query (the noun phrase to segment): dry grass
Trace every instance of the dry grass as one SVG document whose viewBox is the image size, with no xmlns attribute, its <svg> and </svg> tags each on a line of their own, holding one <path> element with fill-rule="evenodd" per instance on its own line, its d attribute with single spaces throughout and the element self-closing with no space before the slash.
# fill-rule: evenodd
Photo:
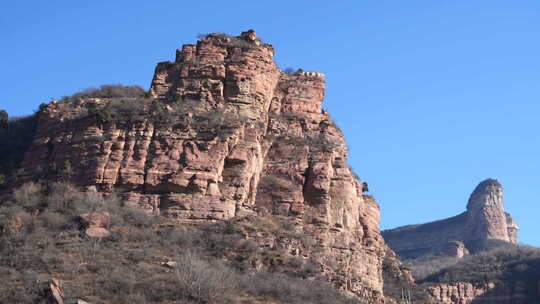
<svg viewBox="0 0 540 304">
<path fill-rule="evenodd" d="M 271 238 L 285 238 L 295 233 L 293 225 L 279 219 L 256 217 L 197 226 L 175 224 L 159 218 L 146 216 L 138 211 L 124 208 L 114 195 L 104 197 L 95 193 L 84 193 L 67 184 L 39 185 L 30 183 L 14 191 L 14 195 L 0 199 L 0 275 L 5 283 L 0 286 L 0 303 L 35 303 L 39 297 L 39 288 L 35 283 L 40 276 L 60 278 L 67 300 L 84 299 L 92 303 L 247 303 L 255 302 L 272 303 L 359 303 L 346 297 L 326 283 L 314 279 L 318 268 L 309 260 L 292 256 L 281 247 L 265 248 L 258 240 L 247 236 L 259 233 Z M 80 229 L 78 215 L 89 210 L 110 212 L 112 218 L 110 228 L 111 236 L 103 239 L 88 238 Z M 161 266 L 165 261 L 176 261 L 180 267 L 172 268 Z M 258 271 L 254 270 L 254 262 L 263 267 Z M 307 281 L 301 277 L 311 277 Z"/>
</svg>

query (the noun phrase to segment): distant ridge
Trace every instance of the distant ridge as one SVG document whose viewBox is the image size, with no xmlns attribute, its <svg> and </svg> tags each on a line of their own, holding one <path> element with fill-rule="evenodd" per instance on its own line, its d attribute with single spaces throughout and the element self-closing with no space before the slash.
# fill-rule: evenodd
<svg viewBox="0 0 540 304">
<path fill-rule="evenodd" d="M 443 252 L 456 241 L 464 243 L 466 247 L 475 248 L 476 243 L 488 240 L 497 240 L 517 244 L 517 232 L 519 228 L 510 215 L 504 211 L 503 200 L 503 186 L 495 179 L 489 178 L 479 183 L 472 193 L 468 201 L 466 211 L 453 217 L 437 221 L 421 224 L 409 225 L 382 231 L 382 235 L 389 246 L 400 256 L 404 258 L 416 258 L 423 255 L 436 254 Z"/>
</svg>

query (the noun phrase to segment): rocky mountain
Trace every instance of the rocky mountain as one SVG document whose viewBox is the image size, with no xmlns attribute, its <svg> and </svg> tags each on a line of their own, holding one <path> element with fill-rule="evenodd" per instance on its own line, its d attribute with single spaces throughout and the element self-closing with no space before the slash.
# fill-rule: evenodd
<svg viewBox="0 0 540 304">
<path fill-rule="evenodd" d="M 510 215 L 504 211 L 503 200 L 503 187 L 496 179 L 488 179 L 483 181 L 475 188 L 468 201 L 466 211 L 456 216 L 446 219 L 423 224 L 405 226 L 383 231 L 382 235 L 389 246 L 400 256 L 408 259 L 412 259 L 427 255 L 442 255 L 462 257 L 471 250 L 475 250 L 485 241 L 499 241 L 517 244 L 517 232 L 519 228 Z"/>
<path fill-rule="evenodd" d="M 86 92 L 41 106 L 33 140 L 11 181 L 18 183 L 41 180 L 69 181 L 84 189 L 106 194 L 116 192 L 126 205 L 179 223 L 196 224 L 263 215 L 289 218 L 295 231 L 303 236 L 303 243 L 285 237 L 279 238 L 253 231 L 244 235 L 262 248 L 285 247 L 288 255 L 310 260 L 334 286 L 371 303 L 384 303 L 382 264 L 388 250 L 379 231 L 379 207 L 372 197 L 363 193 L 361 182 L 347 164 L 348 151 L 342 133 L 321 105 L 325 94 L 325 77 L 322 73 L 299 70 L 293 73 L 285 73 L 278 68 L 273 59 L 274 47 L 261 41 L 251 29 L 236 37 L 223 34 L 209 34 L 195 44 L 188 44 L 177 50 L 175 61 L 158 63 L 149 93 L 133 91 L 118 95 L 110 88 Z M 479 205 L 488 198 L 496 202 L 499 197 L 478 194 L 477 203 L 471 203 L 471 213 L 491 215 L 497 208 Z M 413 232 L 405 243 L 387 233 L 389 240 L 400 252 L 421 246 Z M 487 227 L 473 226 L 478 235 L 498 233 L 486 222 Z M 449 240 L 461 239 L 452 235 Z"/>
<path fill-rule="evenodd" d="M 380 208 L 347 163 L 348 152 L 343 135 L 322 105 L 325 94 L 325 75 L 315 72 L 280 70 L 273 60 L 274 47 L 261 41 L 252 29 L 238 36 L 216 33 L 205 35 L 195 44 L 186 44 L 176 51 L 175 61 L 158 63 L 149 90 L 118 85 L 106 85 L 41 105 L 36 115 L 10 120 L 6 112 L 0 112 L 0 250 L 0 275 L 7 283 L 0 287 L 0 302 L 19 303 L 137 303 L 331 303 L 533 303 L 538 296 L 540 252 L 518 246 L 478 255 L 490 241 L 516 245 L 518 226 L 504 209 L 502 184 L 491 178 L 480 183 L 470 196 L 466 212 L 444 220 L 379 232 Z M 399 260 L 438 263 L 419 278 Z"/>
</svg>

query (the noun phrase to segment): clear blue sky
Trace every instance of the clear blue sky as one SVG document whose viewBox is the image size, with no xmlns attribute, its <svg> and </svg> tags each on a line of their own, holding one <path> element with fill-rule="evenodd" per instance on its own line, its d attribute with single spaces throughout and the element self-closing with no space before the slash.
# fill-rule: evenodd
<svg viewBox="0 0 540 304">
<path fill-rule="evenodd" d="M 520 239 L 524 243 L 540 246 L 540 203 L 540 119 L 540 1 L 455 0 L 395 1 L 303 1 L 72 1 L 22 1 L 3 1 L 0 5 L 0 49 L 1 85 L 0 106 L 13 115 L 29 114 L 41 103 L 88 87 L 112 83 L 135 84 L 148 88 L 156 62 L 174 59 L 174 52 L 181 44 L 194 42 L 197 33 L 224 32 L 236 34 L 251 27 L 277 49 L 276 59 L 279 66 L 326 72 L 328 89 L 325 105 L 346 134 L 351 153 L 350 162 L 362 179 L 368 182 L 382 209 L 382 229 L 450 217 L 464 210 L 469 195 L 478 182 L 488 177 L 498 178 L 505 187 L 506 210 L 513 214 L 521 228 Z"/>
</svg>

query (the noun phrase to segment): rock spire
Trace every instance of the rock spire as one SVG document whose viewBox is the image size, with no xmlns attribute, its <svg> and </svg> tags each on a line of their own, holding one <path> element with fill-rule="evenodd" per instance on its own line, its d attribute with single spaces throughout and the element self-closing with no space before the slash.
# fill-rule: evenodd
<svg viewBox="0 0 540 304">
<path fill-rule="evenodd" d="M 439 254 L 452 243 L 456 241 L 462 242 L 470 249 L 485 241 L 502 241 L 517 244 L 517 234 L 518 226 L 509 214 L 505 212 L 503 202 L 503 187 L 496 179 L 485 179 L 475 188 L 468 201 L 466 211 L 456 216 L 438 221 L 422 224 L 405 226 L 383 231 L 382 233 L 388 245 L 402 257 L 413 258 L 428 254 Z"/>
</svg>

